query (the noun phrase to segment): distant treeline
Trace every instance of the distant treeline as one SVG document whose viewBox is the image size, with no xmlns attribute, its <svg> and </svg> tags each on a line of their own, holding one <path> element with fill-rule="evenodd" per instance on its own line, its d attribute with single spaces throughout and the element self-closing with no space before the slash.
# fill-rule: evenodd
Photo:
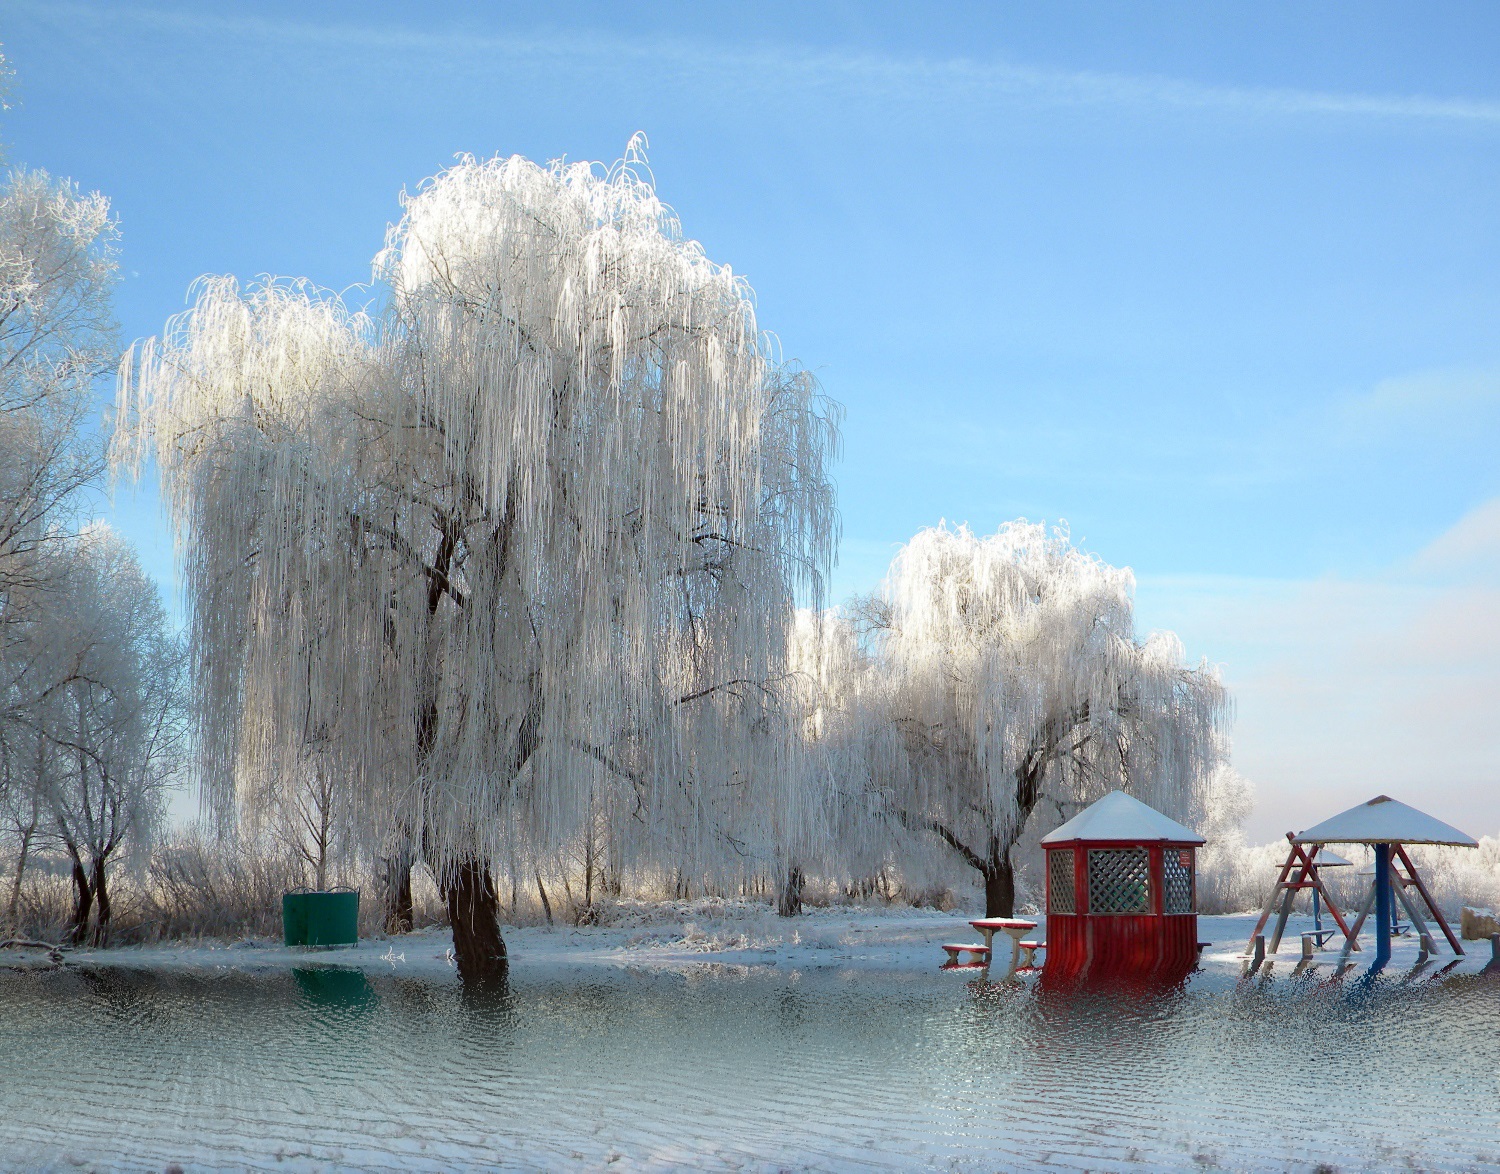
<svg viewBox="0 0 1500 1174">
<path fill-rule="evenodd" d="M 272 839 L 223 838 L 189 829 L 159 840 L 145 857 L 120 872 L 115 884 L 112 945 L 131 945 L 163 942 L 280 940 L 282 894 L 313 884 L 314 868 L 302 854 Z M 731 889 L 668 875 L 639 878 L 627 885 L 600 877 L 589 900 L 582 862 L 564 861 L 496 878 L 502 919 L 507 925 L 610 924 L 619 905 L 710 898 L 775 903 L 776 889 L 770 877 L 751 878 Z M 804 880 L 803 903 L 813 907 L 845 904 L 930 907 L 962 913 L 977 912 L 984 902 L 980 885 L 955 866 L 945 880 L 903 878 L 894 868 L 854 882 L 813 876 Z M 1248 846 L 1230 837 L 1203 850 L 1198 880 L 1200 914 L 1240 913 L 1260 908 L 1286 852 L 1279 844 Z M 1456 920 L 1460 905 L 1500 907 L 1500 838 L 1484 836 L 1478 849 L 1418 849 L 1413 854 L 1441 907 Z M 73 925 L 75 894 L 66 857 L 54 849 L 31 861 L 16 895 L 16 921 L 4 931 L 34 939 L 64 941 Z M 361 934 L 370 937 L 383 930 L 383 909 L 373 894 L 375 861 L 327 863 L 325 884 L 362 889 Z M 419 869 L 413 883 L 414 919 L 417 928 L 447 923 L 447 910 L 430 875 Z M 1356 848 L 1353 867 L 1330 869 L 1324 874 L 1336 901 L 1343 907 L 1357 906 L 1370 879 L 1357 873 L 1364 860 Z M 1020 907 L 1026 913 L 1040 912 L 1039 863 L 1030 860 L 1021 870 Z M 16 862 L 13 850 L 0 858 L 0 891 L 11 897 Z"/>
</svg>

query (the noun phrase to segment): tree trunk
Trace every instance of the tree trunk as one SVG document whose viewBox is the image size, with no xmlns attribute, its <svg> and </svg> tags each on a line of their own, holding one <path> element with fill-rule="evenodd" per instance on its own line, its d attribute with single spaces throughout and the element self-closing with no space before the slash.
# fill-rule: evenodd
<svg viewBox="0 0 1500 1174">
<path fill-rule="evenodd" d="M 585 874 L 584 881 L 586 909 L 592 910 L 593 900 L 595 860 L 593 796 L 591 791 L 589 806 L 589 819 L 587 837 L 585 843 Z"/>
<path fill-rule="evenodd" d="M 1016 888 L 1014 869 L 1010 861 L 1008 850 L 1003 849 L 997 853 L 992 852 L 983 871 L 985 890 L 985 916 L 990 918 L 1001 917 L 1014 917 Z"/>
<path fill-rule="evenodd" d="M 86 937 L 93 900 L 93 895 L 88 876 L 78 857 L 74 854 L 72 868 L 72 876 L 75 886 L 75 906 L 70 934 L 70 940 L 73 945 L 81 945 Z"/>
<path fill-rule="evenodd" d="M 112 911 L 106 881 L 106 860 L 102 855 L 94 859 L 92 885 L 97 906 L 97 918 L 95 926 L 93 943 L 96 948 L 107 947 Z"/>
<path fill-rule="evenodd" d="M 465 985 L 473 987 L 505 982 L 508 971 L 508 960 L 498 921 L 498 903 L 488 866 L 470 856 L 459 862 L 446 889 L 446 897 L 459 975 Z"/>
<path fill-rule="evenodd" d="M 542 881 L 539 871 L 535 873 L 536 883 L 548 926 L 552 926 L 554 922 L 552 910 L 550 902 Z"/>
<path fill-rule="evenodd" d="M 780 888 L 777 898 L 777 911 L 780 916 L 791 917 L 800 914 L 802 910 L 802 897 L 805 877 L 800 867 L 792 866 L 786 871 L 784 884 Z"/>
<path fill-rule="evenodd" d="M 30 844 L 35 833 L 36 822 L 34 819 L 31 825 L 21 830 L 19 852 L 7 910 L 7 925 L 12 936 L 19 936 L 19 905 L 24 871 L 28 861 Z"/>
<path fill-rule="evenodd" d="M 409 846 L 404 846 L 396 856 L 383 858 L 381 862 L 382 875 L 380 879 L 385 911 L 384 930 L 387 934 L 401 934 L 411 932 L 414 926 L 414 909 L 412 885 L 412 871 L 414 863 L 414 855 Z"/>
<path fill-rule="evenodd" d="M 1018 829 L 1008 839 L 1002 840 L 998 834 L 991 832 L 985 857 L 977 861 L 985 886 L 986 917 L 1013 917 L 1015 909 L 1016 879 L 1014 867 L 1011 861 L 1010 853 L 1020 834 Z M 1026 816 L 1031 813 L 1027 807 Z"/>
</svg>

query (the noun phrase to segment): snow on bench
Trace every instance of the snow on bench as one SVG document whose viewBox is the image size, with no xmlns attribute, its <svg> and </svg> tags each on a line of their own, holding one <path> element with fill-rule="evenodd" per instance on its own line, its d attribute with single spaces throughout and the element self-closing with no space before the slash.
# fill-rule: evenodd
<svg viewBox="0 0 1500 1174">
<path fill-rule="evenodd" d="M 948 961 L 944 963 L 944 968 L 987 968 L 990 960 L 990 948 L 982 944 L 943 944 L 942 949 L 948 953 Z M 966 963 L 959 960 L 967 952 L 971 960 Z"/>
</svg>

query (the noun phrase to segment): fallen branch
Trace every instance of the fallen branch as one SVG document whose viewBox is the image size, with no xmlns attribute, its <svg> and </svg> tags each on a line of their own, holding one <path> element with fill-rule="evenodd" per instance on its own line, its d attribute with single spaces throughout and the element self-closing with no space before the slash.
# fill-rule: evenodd
<svg viewBox="0 0 1500 1174">
<path fill-rule="evenodd" d="M 33 948 L 47 951 L 52 962 L 59 964 L 63 961 L 63 952 L 72 948 L 47 942 L 24 939 L 7 939 L 0 942 L 0 949 L 11 948 Z"/>
</svg>

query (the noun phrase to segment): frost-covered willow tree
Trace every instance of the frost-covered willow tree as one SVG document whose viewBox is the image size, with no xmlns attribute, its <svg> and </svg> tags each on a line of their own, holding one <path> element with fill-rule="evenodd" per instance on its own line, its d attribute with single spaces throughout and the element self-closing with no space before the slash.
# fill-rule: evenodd
<svg viewBox="0 0 1500 1174">
<path fill-rule="evenodd" d="M 786 917 L 800 912 L 803 882 L 808 873 L 866 879 L 890 861 L 892 845 L 886 822 L 890 811 L 887 794 L 875 772 L 886 772 L 902 751 L 899 736 L 887 713 L 888 681 L 848 614 L 842 611 L 801 608 L 789 630 L 790 666 L 794 674 L 802 744 L 802 785 L 795 816 L 779 844 L 777 876 L 777 911 Z M 869 608 L 867 600 L 859 605 L 862 616 Z"/>
<path fill-rule="evenodd" d="M 662 864 L 705 875 L 774 850 L 779 820 L 799 803 L 798 737 L 786 700 L 786 629 L 799 591 L 819 595 L 837 525 L 827 467 L 836 443 L 835 411 L 807 375 L 772 363 L 745 281 L 707 258 L 658 198 L 633 153 L 617 167 L 464 160 L 407 199 L 374 269 L 391 293 L 387 311 L 368 318 L 300 284 L 238 289 L 230 279 L 204 281 L 192 308 L 123 368 L 116 459 L 127 465 L 154 451 L 185 556 L 207 793 L 227 809 L 238 777 L 293 768 L 314 745 L 346 787 L 354 821 L 393 864 L 396 919 L 411 859 L 424 858 L 446 893 L 461 973 L 480 979 L 504 968 L 490 861 L 532 861 L 560 851 L 604 812 L 622 865 Z"/>
<path fill-rule="evenodd" d="M 923 530 L 897 555 L 881 593 L 859 602 L 851 617 L 865 640 L 865 658 L 842 657 L 856 684 L 844 684 L 843 731 L 830 751 L 842 758 L 846 804 L 856 805 L 848 842 L 894 827 L 934 839 L 983 876 L 987 916 L 1008 916 L 1014 911 L 1016 880 L 1011 854 L 1037 807 L 1051 803 L 1064 816 L 1116 786 L 1177 817 L 1195 818 L 1225 753 L 1226 692 L 1210 666 L 1187 667 L 1176 636 L 1157 633 L 1142 644 L 1134 637 L 1133 576 L 1073 547 L 1065 534 L 1019 520 L 986 537 L 944 526 Z"/>
<path fill-rule="evenodd" d="M 81 499 L 103 470 L 103 449 L 92 428 L 94 382 L 113 368 L 120 356 L 109 302 L 117 270 L 117 232 L 107 199 L 40 171 L 19 169 L 0 188 L 0 799 L 10 778 L 28 805 L 35 758 L 35 708 L 66 681 L 43 676 L 43 668 L 59 662 L 38 659 L 34 629 L 56 610 L 54 570 L 64 563 L 48 554 L 76 534 Z"/>
</svg>

